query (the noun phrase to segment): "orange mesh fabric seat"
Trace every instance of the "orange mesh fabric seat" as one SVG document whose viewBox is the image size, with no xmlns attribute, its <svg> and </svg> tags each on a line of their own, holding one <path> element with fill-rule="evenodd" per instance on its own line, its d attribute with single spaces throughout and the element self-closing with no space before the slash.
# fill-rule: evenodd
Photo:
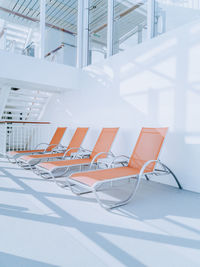
<svg viewBox="0 0 200 267">
<path fill-rule="evenodd" d="M 116 179 L 116 178 L 132 176 L 138 174 L 139 170 L 137 169 L 132 168 L 128 167 L 119 167 L 117 168 L 113 168 L 100 170 L 84 172 L 73 174 L 69 177 L 72 179 L 78 181 L 89 186 L 93 186 L 96 182 L 98 182 L 111 179 Z"/>
<path fill-rule="evenodd" d="M 69 168 L 68 169 L 73 166 L 80 166 L 84 165 L 89 166 L 92 162 L 96 163 L 98 158 L 102 158 L 107 156 L 108 152 L 109 152 L 119 128 L 103 128 L 100 134 L 91 154 L 88 159 L 74 159 L 70 160 L 52 161 L 44 162 L 37 165 L 36 168 L 40 174 L 45 172 L 50 173 L 51 177 L 55 178 L 53 174 L 57 169 L 61 170 L 63 167 L 63 172 L 65 173 L 66 172 L 66 168 Z"/>
<path fill-rule="evenodd" d="M 64 157 L 70 157 L 72 152 L 73 153 L 74 153 L 78 151 L 87 133 L 88 129 L 89 128 L 77 128 L 71 140 L 64 153 L 49 153 L 33 155 L 25 155 L 19 158 L 18 163 L 22 166 L 29 166 L 29 167 L 37 164 L 42 161 L 47 160 L 52 158 L 55 159 L 60 159 Z"/>
<path fill-rule="evenodd" d="M 171 170 L 165 165 L 157 160 L 164 140 L 167 132 L 167 128 L 142 128 L 138 139 L 132 154 L 127 167 L 120 167 L 108 169 L 85 172 L 74 173 L 67 178 L 67 184 L 75 194 L 81 194 L 80 191 L 76 191 L 76 189 L 71 187 L 71 183 L 86 188 L 90 191 L 92 190 L 95 194 L 97 200 L 102 207 L 106 208 L 111 208 L 120 206 L 125 204 L 129 202 L 134 195 L 138 187 L 140 179 L 143 175 L 156 174 L 156 175 L 163 174 L 172 174 L 177 183 L 180 189 L 182 188 L 178 180 Z M 97 189 L 104 184 L 112 181 L 130 179 L 134 179 L 136 180 L 136 184 L 131 193 L 125 200 L 116 203 L 111 205 L 107 205 L 101 201 L 97 193 Z M 161 169 L 155 169 L 156 164 L 160 165 Z M 113 162 L 116 160 L 114 158 Z"/>
<path fill-rule="evenodd" d="M 72 167 L 70 166 L 84 165 L 86 164 L 87 165 L 91 163 L 91 159 L 89 158 L 85 158 L 83 159 L 76 159 L 60 161 L 54 161 L 44 162 L 39 164 L 39 167 L 43 168 L 49 171 L 52 171 L 53 169 L 61 167 L 61 168 Z"/>
<path fill-rule="evenodd" d="M 23 155 L 28 155 L 38 153 L 43 153 L 52 151 L 61 141 L 66 130 L 66 127 L 58 127 L 55 132 L 52 138 L 50 143 L 48 144 L 44 144 L 47 146 L 46 149 L 37 149 L 33 150 L 15 151 L 11 151 L 7 153 L 7 157 L 10 161 L 11 160 L 17 161 L 15 160 Z"/>
<path fill-rule="evenodd" d="M 40 153 L 44 152 L 44 149 L 39 149 L 41 150 L 31 150 L 17 151 L 11 151 L 6 154 L 13 157 L 16 155 L 20 154 L 24 154 L 27 153 L 25 154 L 32 153 Z"/>
</svg>

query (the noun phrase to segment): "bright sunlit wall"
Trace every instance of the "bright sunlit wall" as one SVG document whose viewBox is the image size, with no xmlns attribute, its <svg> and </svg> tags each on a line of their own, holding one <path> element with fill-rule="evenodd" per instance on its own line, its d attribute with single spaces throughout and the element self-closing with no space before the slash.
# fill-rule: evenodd
<svg viewBox="0 0 200 267">
<path fill-rule="evenodd" d="M 200 57 L 200 20 L 178 29 L 160 37 L 128 50 L 98 64 L 85 68 L 81 74 L 79 90 L 75 92 L 69 92 L 50 103 L 46 113 L 44 119 L 50 120 L 67 125 L 76 126 L 86 125 L 96 129 L 89 132 L 88 137 L 85 141 L 85 146 L 92 146 L 94 142 L 94 136 L 93 132 L 98 130 L 104 126 L 120 126 L 121 130 L 115 142 L 112 150 L 117 154 L 124 154 L 129 155 L 132 151 L 140 130 L 142 126 L 169 126 L 169 132 L 161 154 L 161 160 L 167 164 L 177 175 L 185 189 L 200 192 L 200 181 L 198 176 L 200 148 L 200 125 L 199 121 L 200 107 L 199 103 L 200 101 L 200 71 L 199 67 Z M 162 177 L 158 179 L 162 182 L 170 183 L 174 181 L 168 177 Z M 50 108 L 54 102 L 55 109 Z"/>
</svg>

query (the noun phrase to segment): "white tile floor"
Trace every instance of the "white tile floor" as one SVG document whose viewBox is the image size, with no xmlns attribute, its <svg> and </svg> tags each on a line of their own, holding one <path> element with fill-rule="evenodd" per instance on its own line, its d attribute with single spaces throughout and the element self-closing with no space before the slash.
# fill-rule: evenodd
<svg viewBox="0 0 200 267">
<path fill-rule="evenodd" d="M 179 190 L 173 187 L 151 182 L 143 181 L 134 202 L 111 212 L 106 211 L 99 207 L 92 194 L 76 197 L 69 192 L 56 186 L 53 182 L 44 180 L 29 171 L 25 171 L 12 164 L 0 158 L 0 267 L 53 267 L 57 266 L 70 267 L 126 266 L 183 267 L 200 266 L 200 194 Z"/>
</svg>

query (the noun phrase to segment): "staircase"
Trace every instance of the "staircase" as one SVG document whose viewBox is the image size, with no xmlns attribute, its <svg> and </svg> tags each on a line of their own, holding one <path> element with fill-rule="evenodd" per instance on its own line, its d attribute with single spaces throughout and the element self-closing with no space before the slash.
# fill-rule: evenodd
<svg viewBox="0 0 200 267">
<path fill-rule="evenodd" d="M 29 121 L 36 121 L 40 120 L 44 110 L 52 94 L 53 93 L 36 90 L 31 90 L 15 88 L 11 88 L 9 93 L 7 99 L 2 115 L 1 119 L 4 120 L 9 120 L 16 121 L 20 120 L 24 121 L 28 120 Z"/>
<path fill-rule="evenodd" d="M 37 131 L 41 131 L 41 125 L 31 124 L 16 124 L 15 122 L 21 121 L 37 122 L 41 119 L 43 113 L 49 100 L 52 95 L 52 93 L 44 91 L 16 88 L 11 88 L 7 94 L 7 98 L 4 105 L 2 112 L 1 120 L 6 121 L 10 121 L 6 124 L 6 128 L 2 130 L 2 137 L 5 133 L 5 138 L 4 142 L 6 145 L 6 151 L 17 149 L 23 150 L 27 148 L 27 144 L 30 144 L 31 137 L 33 142 L 37 143 L 35 138 L 32 137 L 42 135 Z M 2 94 L 0 97 L 4 97 Z M 1 128 L 4 127 L 1 124 Z"/>
<path fill-rule="evenodd" d="M 15 24 L 8 22 L 4 22 L 4 25 L 1 31 L 1 32 L 5 33 L 0 37 L 5 39 L 4 40 L 4 48 L 5 50 L 13 52 L 17 54 L 27 54 L 26 48 L 31 44 L 32 46 L 36 46 L 38 38 L 38 32 L 29 27 L 23 26 L 24 25 Z M 28 55 L 34 56 L 35 53 L 37 53 L 37 52 L 33 52 Z"/>
</svg>

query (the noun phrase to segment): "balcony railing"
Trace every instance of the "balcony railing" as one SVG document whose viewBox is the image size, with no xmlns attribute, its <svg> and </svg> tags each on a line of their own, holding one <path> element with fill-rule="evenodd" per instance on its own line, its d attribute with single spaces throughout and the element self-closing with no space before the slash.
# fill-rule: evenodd
<svg viewBox="0 0 200 267">
<path fill-rule="evenodd" d="M 20 150 L 29 150 L 33 149 L 40 143 L 48 143 L 53 135 L 54 132 L 56 128 L 57 127 L 49 124 L 51 123 L 47 122 L 39 122 L 17 121 L 0 121 L 0 154 L 5 155 L 7 151 Z"/>
</svg>

